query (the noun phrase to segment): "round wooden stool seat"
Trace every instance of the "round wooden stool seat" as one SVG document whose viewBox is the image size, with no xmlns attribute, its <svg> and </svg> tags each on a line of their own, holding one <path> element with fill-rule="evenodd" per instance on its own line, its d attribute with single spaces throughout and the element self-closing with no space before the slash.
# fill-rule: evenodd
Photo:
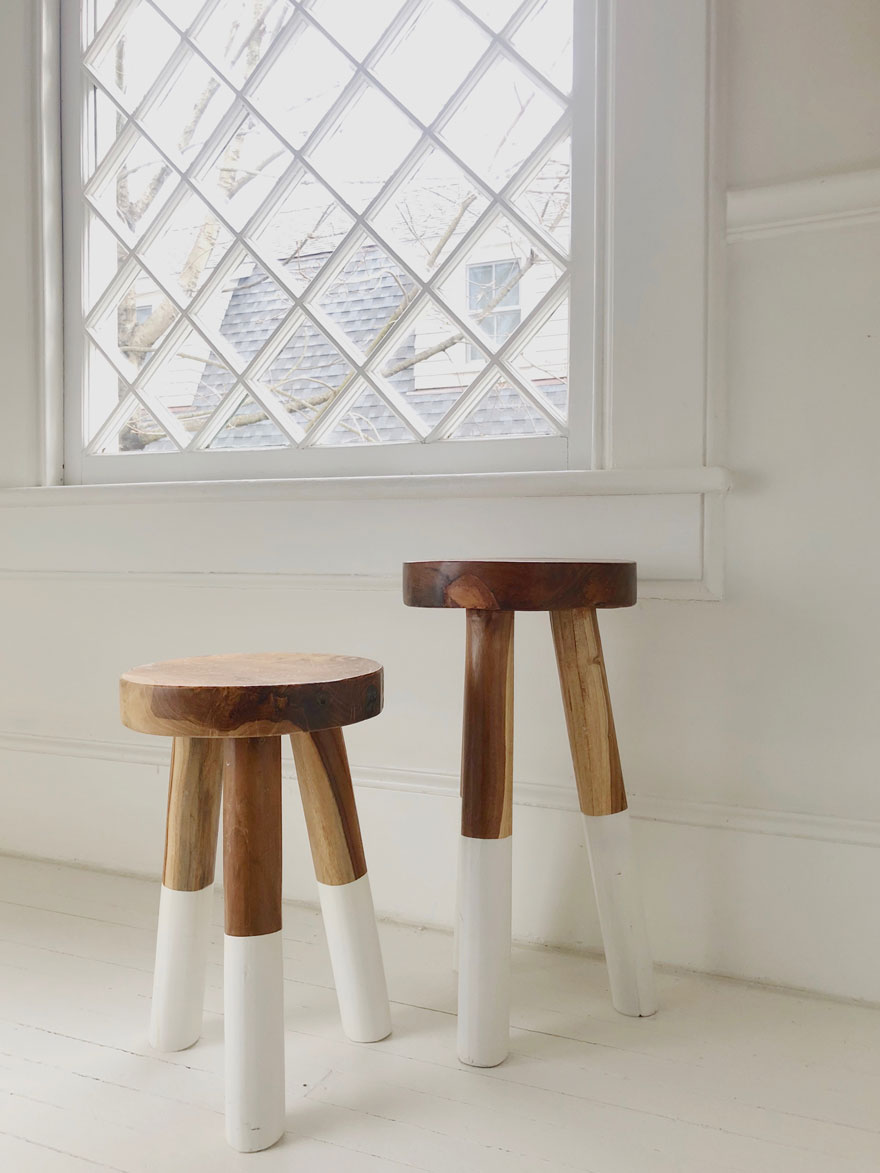
<svg viewBox="0 0 880 1173">
<path fill-rule="evenodd" d="M 383 704 L 383 666 L 372 660 L 332 654 L 288 653 L 216 655 L 146 664 L 121 676 L 120 708 L 123 724 L 139 732 L 160 735 L 205 738 L 251 738 L 327 730 L 353 724 L 379 715 Z"/>
<path fill-rule="evenodd" d="M 408 606 L 495 611 L 554 611 L 581 608 L 614 608 L 634 605 L 637 597 L 636 563 L 628 561 L 581 561 L 545 559 L 408 562 L 403 565 L 403 600 Z"/>
</svg>

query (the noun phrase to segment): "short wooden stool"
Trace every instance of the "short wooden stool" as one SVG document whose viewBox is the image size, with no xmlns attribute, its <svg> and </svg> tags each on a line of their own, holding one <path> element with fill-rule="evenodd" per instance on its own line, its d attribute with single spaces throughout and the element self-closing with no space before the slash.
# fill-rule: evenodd
<svg viewBox="0 0 880 1173">
<path fill-rule="evenodd" d="M 459 976 L 458 1047 L 460 1060 L 479 1067 L 502 1063 L 509 1049 L 509 968 L 510 962 L 514 612 L 549 611 L 580 805 L 583 816 L 614 1007 L 626 1015 L 643 1016 L 655 1013 L 652 966 L 632 848 L 628 811 L 596 614 L 597 608 L 630 606 L 636 602 L 636 564 L 629 562 L 581 562 L 546 560 L 511 561 L 434 561 L 403 564 L 403 596 L 408 606 L 465 609 L 467 624 L 461 788 L 462 801 L 457 932 Z"/>
<path fill-rule="evenodd" d="M 341 727 L 379 715 L 383 702 L 383 669 L 375 661 L 335 655 L 268 654 L 214 656 L 143 665 L 121 677 L 122 722 L 140 732 L 174 737 L 153 994 L 151 1043 L 163 1051 L 181 1050 L 195 1043 L 200 1036 L 217 835 L 222 791 L 225 913 L 224 991 L 227 1140 L 243 1153 L 267 1148 L 281 1137 L 285 1120 L 282 937 L 281 736 L 290 734 L 316 874 L 343 1028 L 354 1041 L 376 1041 L 391 1033 L 387 992 L 350 773 Z"/>
</svg>

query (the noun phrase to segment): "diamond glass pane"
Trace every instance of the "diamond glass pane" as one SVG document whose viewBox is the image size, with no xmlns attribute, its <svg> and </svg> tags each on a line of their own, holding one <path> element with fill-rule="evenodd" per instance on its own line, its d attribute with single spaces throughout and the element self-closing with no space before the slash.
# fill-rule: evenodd
<svg viewBox="0 0 880 1173">
<path fill-rule="evenodd" d="M 391 43 L 383 52 L 374 68 L 375 75 L 424 122 L 430 122 L 462 81 L 489 44 L 488 39 L 478 26 L 448 0 L 431 0 L 415 11 Z"/>
<path fill-rule="evenodd" d="M 86 142 L 84 162 L 84 171 L 87 177 L 92 176 L 119 138 L 126 126 L 127 118 L 99 87 L 92 85 L 88 87 L 86 122 Z"/>
<path fill-rule="evenodd" d="M 143 387 L 143 394 L 149 401 L 159 403 L 173 414 L 186 432 L 193 435 L 202 428 L 219 400 L 234 389 L 236 379 L 207 341 L 196 331 L 190 330 L 177 339 L 170 352 L 156 362 L 149 372 Z"/>
<path fill-rule="evenodd" d="M 254 90 L 251 99 L 263 115 L 295 148 L 300 148 L 336 100 L 353 75 L 354 69 L 348 61 L 320 31 L 309 25 L 300 24 L 288 39 L 283 49 Z"/>
<path fill-rule="evenodd" d="M 293 17 L 293 10 L 286 0 L 272 0 L 256 3 L 252 0 L 222 0 L 193 33 L 193 39 L 216 66 L 239 88 L 261 61 L 281 29 Z"/>
<path fill-rule="evenodd" d="M 343 47 L 360 60 L 365 56 L 378 40 L 402 5 L 402 0 L 369 0 L 368 4 L 362 1 L 352 4 L 341 4 L 336 0 L 317 0 L 310 9 L 323 26 Z"/>
<path fill-rule="evenodd" d="M 85 246 L 87 250 L 89 261 L 84 278 L 85 310 L 91 310 L 118 272 L 127 257 L 127 253 L 100 218 L 92 212 L 87 212 Z"/>
<path fill-rule="evenodd" d="M 208 205 L 193 193 L 187 193 L 164 221 L 154 240 L 142 252 L 144 261 L 159 280 L 166 284 L 174 298 L 184 304 L 189 301 L 207 280 L 231 243 L 232 237 Z"/>
<path fill-rule="evenodd" d="M 533 223 L 552 236 L 565 251 L 569 250 L 571 225 L 570 213 L 571 197 L 571 148 L 570 139 L 566 137 L 552 149 L 541 166 L 529 179 L 513 201 L 518 210 Z"/>
<path fill-rule="evenodd" d="M 468 8 L 494 30 L 499 31 L 507 22 L 519 6 L 521 0 L 466 0 Z"/>
<path fill-rule="evenodd" d="M 312 162 L 319 173 L 356 211 L 361 211 L 383 186 L 414 144 L 418 136 L 417 128 L 379 91 L 371 88 L 360 93 L 344 111 L 331 132 L 310 153 Z"/>
<path fill-rule="evenodd" d="M 277 327 L 292 309 L 293 303 L 277 283 L 253 258 L 246 256 L 223 277 L 218 287 L 211 292 L 192 316 L 213 337 L 219 336 L 225 349 L 237 367 L 242 370 L 260 351 Z"/>
<path fill-rule="evenodd" d="M 132 380 L 150 363 L 157 350 L 179 317 L 179 313 L 143 270 L 135 265 L 135 272 L 98 316 L 92 327 L 95 338 L 112 361 L 127 379 Z"/>
<path fill-rule="evenodd" d="M 116 94 L 129 111 L 134 110 L 152 85 L 160 69 L 180 42 L 179 35 L 156 11 L 146 0 L 138 0 L 115 25 L 106 43 L 92 57 L 89 63 L 92 70 L 105 86 Z"/>
<path fill-rule="evenodd" d="M 470 247 L 442 284 L 441 291 L 444 301 L 455 308 L 472 326 L 490 349 L 495 349 L 505 340 L 520 321 L 525 321 L 562 272 L 507 216 L 500 215 L 491 224 Z"/>
<path fill-rule="evenodd" d="M 173 171 L 158 152 L 144 138 L 130 131 L 130 141 L 120 157 L 108 162 L 96 176 L 92 198 L 107 220 L 133 243 L 138 239 L 163 207 L 174 188 Z"/>
<path fill-rule="evenodd" d="M 432 147 L 410 175 L 397 187 L 389 200 L 373 215 L 372 220 L 381 236 L 390 242 L 403 258 L 425 277 L 442 263 L 489 203 L 461 168 L 444 152 Z"/>
<path fill-rule="evenodd" d="M 455 404 L 488 359 L 487 354 L 472 346 L 473 355 L 469 354 L 463 335 L 436 303 L 428 302 L 407 324 L 397 343 L 372 364 L 370 369 L 384 378 L 406 401 L 430 427 L 435 426 Z"/>
<path fill-rule="evenodd" d="M 378 344 L 416 296 L 417 288 L 410 277 L 375 243 L 365 240 L 320 296 L 319 303 L 321 309 L 366 355 Z"/>
<path fill-rule="evenodd" d="M 247 395 L 231 416 L 208 444 L 208 448 L 213 450 L 222 449 L 247 450 L 289 447 L 290 441 L 263 406 Z"/>
<path fill-rule="evenodd" d="M 205 0 L 158 0 L 160 7 L 166 16 L 176 24 L 182 30 L 187 30 L 204 5 Z"/>
<path fill-rule="evenodd" d="M 323 185 L 307 173 L 300 177 L 273 208 L 262 224 L 255 228 L 250 237 L 254 246 L 270 266 L 276 267 L 283 280 L 297 295 L 301 294 L 319 272 L 354 223 Z"/>
<path fill-rule="evenodd" d="M 260 121 L 246 113 L 223 140 L 206 167 L 199 172 L 198 184 L 205 197 L 239 231 L 269 194 L 292 161 L 292 157 L 276 136 Z"/>
<path fill-rule="evenodd" d="M 500 57 L 490 66 L 443 128 L 442 137 L 472 168 L 487 179 L 496 189 L 500 189 L 532 153 L 562 114 L 562 108 L 542 90 L 517 66 Z"/>
<path fill-rule="evenodd" d="M 107 19 L 120 4 L 122 0 L 90 0 L 85 9 L 86 42 L 90 43 L 103 26 Z"/>
<path fill-rule="evenodd" d="M 310 322 L 306 320 L 293 332 L 277 355 L 269 362 L 256 380 L 259 388 L 268 390 L 291 414 L 293 421 L 305 431 L 337 396 L 350 385 L 354 373 L 352 368 L 333 343 Z"/>
<path fill-rule="evenodd" d="M 141 404 L 137 404 L 117 433 L 107 439 L 100 449 L 103 454 L 120 453 L 141 453 L 145 451 L 176 451 L 176 447 L 168 437 L 165 431 L 150 411 Z"/>
<path fill-rule="evenodd" d="M 364 388 L 356 398 L 353 404 L 332 429 L 318 441 L 317 447 L 329 447 L 375 445 L 410 442 L 413 438 L 412 433 L 385 402 L 370 388 Z"/>
<path fill-rule="evenodd" d="M 550 436 L 556 434 L 555 430 L 536 408 L 526 400 L 516 388 L 504 377 L 498 377 L 473 409 L 450 435 L 449 439 L 462 440 L 468 439 L 509 438 L 521 436 Z"/>
<path fill-rule="evenodd" d="M 569 309 L 567 298 L 523 347 L 512 363 L 518 375 L 549 403 L 563 416 L 567 416 L 568 406 Z"/>
<path fill-rule="evenodd" d="M 148 133 L 177 164 L 184 168 L 193 160 L 232 103 L 234 95 L 230 88 L 195 54 L 191 53 L 183 65 L 167 83 L 142 117 L 143 124 Z M 188 112 L 185 121 L 181 121 L 181 111 Z"/>
<path fill-rule="evenodd" d="M 87 375 L 91 392 L 86 404 L 84 423 L 86 443 L 90 443 L 111 414 L 128 393 L 127 389 L 117 370 L 109 362 L 93 342 L 89 341 L 86 350 Z"/>
<path fill-rule="evenodd" d="M 540 4 L 530 13 L 512 36 L 510 41 L 518 51 L 535 66 L 558 88 L 566 92 L 570 91 L 572 76 L 572 27 L 573 21 L 572 0 L 543 0 Z"/>
</svg>

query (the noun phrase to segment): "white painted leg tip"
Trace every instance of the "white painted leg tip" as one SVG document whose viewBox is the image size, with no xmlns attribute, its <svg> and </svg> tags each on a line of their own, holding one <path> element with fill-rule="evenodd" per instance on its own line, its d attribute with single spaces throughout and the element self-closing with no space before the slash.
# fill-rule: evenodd
<svg viewBox="0 0 880 1173">
<path fill-rule="evenodd" d="M 657 1012 L 657 1008 L 649 1008 L 645 1007 L 636 1009 L 614 1005 L 615 1011 L 623 1016 L 638 1018 L 646 1018 L 654 1016 Z"/>
<path fill-rule="evenodd" d="M 347 1039 L 352 1042 L 360 1044 L 367 1044 L 379 1042 L 391 1036 L 393 1027 L 390 1018 L 390 1014 L 386 1011 L 385 1015 L 380 1015 L 368 1023 L 362 1023 L 355 1027 L 350 1024 L 343 1024 L 343 1029 Z"/>
<path fill-rule="evenodd" d="M 629 1017 L 653 1017 L 657 1012 L 657 1004 L 655 998 L 651 996 L 634 1001 L 612 1000 L 613 1007 L 619 1014 Z"/>
<path fill-rule="evenodd" d="M 499 1066 L 508 1058 L 509 1052 L 505 1051 L 499 1058 L 497 1055 L 471 1055 L 459 1054 L 459 1058 L 460 1062 L 468 1066 L 479 1068 L 491 1068 Z"/>
<path fill-rule="evenodd" d="M 457 1050 L 461 1062 L 469 1066 L 487 1068 L 498 1066 L 508 1057 L 509 1049 L 511 863 L 511 839 L 487 840 L 463 837 L 460 841 L 460 869 L 461 887 L 459 931 L 458 1017 Z"/>
<path fill-rule="evenodd" d="M 164 1053 L 174 1053 L 184 1051 L 189 1049 L 199 1042 L 201 1034 L 190 1037 L 169 1037 L 151 1033 L 149 1041 L 152 1049 Z"/>
<path fill-rule="evenodd" d="M 280 1128 L 271 1130 L 263 1128 L 251 1130 L 233 1130 L 227 1129 L 226 1138 L 230 1147 L 241 1153 L 252 1153 L 266 1150 L 278 1142 L 284 1134 L 283 1124 Z"/>
<path fill-rule="evenodd" d="M 392 1029 L 386 981 L 368 876 L 364 874 L 356 880 L 342 885 L 318 884 L 323 919 L 337 995 L 343 1032 L 350 1041 L 360 1043 L 373 1043 L 388 1037 Z"/>
<path fill-rule="evenodd" d="M 284 1036 L 282 935 L 280 931 L 250 937 L 224 936 L 224 1017 L 226 1138 L 230 1146 L 240 1152 L 257 1152 L 274 1145 L 283 1133 L 285 1121 Z"/>
<path fill-rule="evenodd" d="M 213 889 L 211 885 L 196 891 L 185 891 L 167 888 L 163 883 L 161 891 L 150 1026 L 150 1043 L 156 1050 L 167 1053 L 185 1050 L 194 1045 L 201 1036 L 205 969 L 210 929 L 210 917 L 213 901 Z"/>
</svg>

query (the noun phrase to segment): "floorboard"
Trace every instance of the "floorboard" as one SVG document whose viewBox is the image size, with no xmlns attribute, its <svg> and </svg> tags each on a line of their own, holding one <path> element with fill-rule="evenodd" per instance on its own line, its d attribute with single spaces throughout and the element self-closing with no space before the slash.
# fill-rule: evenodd
<svg viewBox="0 0 880 1173">
<path fill-rule="evenodd" d="M 455 986 L 448 935 L 389 923 L 380 927 L 393 1003 L 394 1034 L 372 1047 L 348 1043 L 341 1034 L 320 918 L 313 908 L 286 905 L 284 933 L 288 1120 L 282 1142 L 257 1158 L 233 1153 L 223 1141 L 222 908 L 218 897 L 210 951 L 203 1039 L 190 1051 L 164 1056 L 150 1050 L 147 1032 L 158 887 L 155 883 L 0 856 L 0 1168 L 18 1173 L 93 1170 L 139 1173 L 304 1168 L 314 1172 L 377 1173 L 410 1168 L 438 1173 L 549 1173 L 553 1170 L 610 1173 L 874 1173 L 880 1165 L 880 1011 L 693 974 L 658 974 L 660 1012 L 650 1020 L 628 1020 L 612 1011 L 602 961 L 550 950 L 515 947 L 511 1057 L 498 1069 L 465 1069 L 455 1058 Z"/>
</svg>

